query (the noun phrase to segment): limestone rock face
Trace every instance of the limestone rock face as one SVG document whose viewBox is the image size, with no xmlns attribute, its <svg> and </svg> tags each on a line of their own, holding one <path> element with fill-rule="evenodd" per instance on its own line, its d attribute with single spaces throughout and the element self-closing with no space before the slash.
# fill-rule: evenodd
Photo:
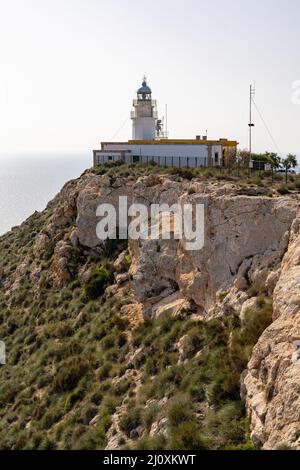
<svg viewBox="0 0 300 470">
<path fill-rule="evenodd" d="M 295 449 L 300 449 L 300 365 L 292 361 L 295 350 L 293 342 L 300 339 L 300 220 L 299 216 L 294 222 L 291 229 L 289 248 L 283 259 L 279 278 L 274 291 L 273 300 L 274 321 L 263 333 L 253 351 L 247 371 L 244 375 L 242 387 L 251 421 L 253 441 L 262 444 L 264 449 L 274 449 L 286 446 Z"/>
<path fill-rule="evenodd" d="M 55 248 L 51 266 L 53 274 L 54 287 L 60 287 L 64 285 L 66 281 L 71 279 L 69 268 L 70 252 L 70 246 L 65 241 L 61 240 L 62 241 L 58 242 Z"/>
<path fill-rule="evenodd" d="M 134 203 L 142 203 L 149 207 L 151 203 L 162 204 L 203 204 L 205 209 L 205 244 L 202 249 L 186 251 L 184 240 L 156 240 L 152 239 L 131 241 L 129 245 L 132 258 L 131 273 L 133 291 L 138 301 L 144 303 L 145 311 L 150 314 L 155 304 L 178 291 L 183 296 L 197 305 L 200 313 L 210 315 L 215 308 L 217 291 L 229 290 L 235 281 L 237 290 L 246 289 L 248 284 L 263 285 L 270 274 L 280 266 L 281 259 L 288 242 L 289 230 L 297 211 L 295 202 L 289 199 L 257 196 L 238 195 L 235 187 L 227 184 L 219 185 L 194 183 L 192 195 L 188 193 L 189 182 L 176 182 L 167 177 L 142 177 L 136 181 L 126 178 L 110 178 L 106 175 L 91 177 L 79 192 L 77 200 L 77 232 L 79 243 L 92 249 L 101 246 L 102 241 L 97 238 L 96 227 L 99 219 L 96 215 L 97 206 L 104 203 L 112 204 L 118 213 L 119 196 L 128 196 L 128 205 Z"/>
</svg>

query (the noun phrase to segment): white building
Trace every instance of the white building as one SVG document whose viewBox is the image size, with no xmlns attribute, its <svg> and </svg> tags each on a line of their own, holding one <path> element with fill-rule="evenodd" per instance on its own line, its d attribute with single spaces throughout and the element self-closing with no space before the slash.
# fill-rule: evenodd
<svg viewBox="0 0 300 470">
<path fill-rule="evenodd" d="M 161 120 L 158 120 L 156 104 L 156 101 L 152 99 L 152 92 L 145 79 L 137 92 L 137 98 L 133 100 L 133 110 L 131 111 L 132 127 L 132 139 L 127 142 L 101 142 L 101 150 L 94 150 L 94 166 L 111 161 L 122 160 L 127 163 L 148 163 L 153 161 L 160 165 L 166 166 L 189 167 L 212 166 L 224 166 L 228 157 L 232 157 L 236 152 L 238 142 L 225 139 L 213 140 L 208 140 L 206 136 L 202 137 L 198 136 L 194 139 L 168 139 L 161 128 Z"/>
</svg>

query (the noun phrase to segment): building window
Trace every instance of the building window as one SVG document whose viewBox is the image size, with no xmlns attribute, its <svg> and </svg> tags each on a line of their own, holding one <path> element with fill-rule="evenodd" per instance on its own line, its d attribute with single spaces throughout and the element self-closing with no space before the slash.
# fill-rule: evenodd
<svg viewBox="0 0 300 470">
<path fill-rule="evenodd" d="M 113 158 L 110 154 L 108 157 L 108 161 L 109 159 L 111 161 Z"/>
<path fill-rule="evenodd" d="M 215 164 L 218 164 L 219 162 L 219 153 L 217 152 L 215 152 Z"/>
<path fill-rule="evenodd" d="M 140 158 L 139 156 L 133 155 L 133 163 L 135 163 L 139 162 Z"/>
</svg>

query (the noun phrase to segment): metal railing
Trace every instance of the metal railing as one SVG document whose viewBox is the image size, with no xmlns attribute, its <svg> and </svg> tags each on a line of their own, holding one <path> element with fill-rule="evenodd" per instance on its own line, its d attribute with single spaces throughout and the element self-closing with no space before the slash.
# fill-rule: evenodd
<svg viewBox="0 0 300 470">
<path fill-rule="evenodd" d="M 132 155 L 125 157 L 126 161 L 132 163 L 141 163 L 149 165 L 149 164 L 167 167 L 189 168 L 193 168 L 208 167 L 208 161 L 207 157 L 201 157 L 197 156 L 193 157 L 173 156 L 166 156 L 140 155 L 138 156 Z"/>
<path fill-rule="evenodd" d="M 149 103 L 147 102 L 151 102 L 152 106 L 155 107 L 157 106 L 157 100 L 152 100 L 154 99 L 148 100 L 140 100 L 134 99 L 133 101 L 133 105 L 135 106 L 139 103 L 145 102 Z"/>
<path fill-rule="evenodd" d="M 201 157 L 197 156 L 193 157 L 173 156 L 164 156 L 142 155 L 131 155 L 127 154 L 122 156 L 112 152 L 112 155 L 104 154 L 100 154 L 96 155 L 96 160 L 97 164 L 102 164 L 107 162 L 121 160 L 125 163 L 141 163 L 149 165 L 156 165 L 166 167 L 191 168 L 199 168 L 208 166 L 208 161 L 207 157 Z"/>
</svg>

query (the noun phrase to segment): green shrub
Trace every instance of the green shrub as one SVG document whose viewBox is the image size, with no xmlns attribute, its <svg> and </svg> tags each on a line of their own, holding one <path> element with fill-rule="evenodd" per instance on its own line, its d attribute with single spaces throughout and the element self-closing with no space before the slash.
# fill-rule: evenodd
<svg viewBox="0 0 300 470">
<path fill-rule="evenodd" d="M 145 367 L 145 372 L 147 376 L 151 376 L 155 375 L 158 371 L 158 362 L 156 357 L 149 357 L 146 362 Z"/>
<path fill-rule="evenodd" d="M 49 410 L 43 417 L 41 421 L 41 425 L 42 429 L 49 429 L 52 425 L 60 420 L 63 415 L 63 410 L 57 411 L 59 410 Z"/>
<path fill-rule="evenodd" d="M 187 358 L 191 358 L 199 351 L 201 347 L 204 343 L 204 339 L 203 334 L 199 329 L 198 327 L 195 327 L 187 333 L 184 343 L 185 357 Z"/>
<path fill-rule="evenodd" d="M 102 393 L 99 391 L 95 391 L 91 396 L 91 402 L 96 405 L 99 406 L 102 401 L 103 397 L 103 393 Z"/>
<path fill-rule="evenodd" d="M 176 318 L 170 316 L 168 311 L 164 311 L 162 315 L 160 321 L 159 333 L 164 335 L 165 334 L 170 332 L 173 326 L 176 321 Z"/>
<path fill-rule="evenodd" d="M 220 449 L 224 448 L 229 445 L 232 446 L 236 446 L 241 444 L 247 440 L 247 430 L 244 406 L 240 401 L 227 403 L 215 412 L 210 412 L 205 423 L 204 432 L 210 439 L 212 443 L 213 440 L 213 448 Z"/>
<path fill-rule="evenodd" d="M 101 425 L 102 430 L 106 433 L 109 429 L 111 425 L 111 416 L 108 411 L 104 409 L 100 414 L 99 417 L 99 422 Z"/>
<path fill-rule="evenodd" d="M 146 428 L 150 428 L 156 417 L 159 411 L 159 408 L 157 404 L 155 403 L 154 403 L 150 405 L 144 410 L 142 417 L 143 423 L 144 424 Z"/>
<path fill-rule="evenodd" d="M 123 378 L 125 379 L 121 379 L 114 387 L 114 393 L 119 396 L 124 396 L 128 390 L 129 390 L 132 385 L 132 380 L 128 378 L 129 379 Z"/>
<path fill-rule="evenodd" d="M 54 337 L 58 338 L 62 338 L 70 336 L 72 336 L 74 332 L 74 330 L 70 323 L 69 324 L 66 320 L 65 322 L 61 322 L 53 328 L 53 332 L 52 333 Z"/>
<path fill-rule="evenodd" d="M 125 256 L 124 259 L 124 263 L 127 269 L 129 269 L 131 265 L 132 261 L 131 255 L 129 254 Z"/>
<path fill-rule="evenodd" d="M 203 387 L 206 399 L 210 404 L 217 404 L 226 399 L 234 399 L 239 396 L 239 381 L 240 375 L 238 370 L 233 365 L 231 358 L 230 351 L 226 345 L 221 347 L 215 347 L 201 356 L 201 366 L 203 375 L 204 385 Z"/>
<path fill-rule="evenodd" d="M 46 436 L 42 441 L 39 448 L 41 449 L 39 450 L 54 450 L 56 449 L 56 445 L 54 441 L 48 437 Z"/>
<path fill-rule="evenodd" d="M 251 186 L 264 186 L 260 177 L 258 176 L 254 176 L 251 178 L 247 179 L 246 183 Z"/>
<path fill-rule="evenodd" d="M 79 437 L 79 439 L 75 442 L 73 446 L 74 450 L 93 450 L 104 449 L 106 441 L 106 437 L 104 429 L 100 426 L 97 426 L 96 428 L 89 430 Z"/>
<path fill-rule="evenodd" d="M 289 194 L 289 190 L 287 186 L 287 185 L 282 184 L 277 188 L 277 192 L 281 195 L 284 195 Z"/>
<path fill-rule="evenodd" d="M 263 304 L 261 298 L 259 301 L 258 299 L 259 305 L 256 309 L 248 309 L 245 314 L 245 316 L 242 323 L 242 327 L 240 335 L 240 339 L 245 343 L 255 345 L 258 339 L 266 328 L 269 326 L 272 321 L 272 316 L 273 310 L 272 305 L 272 301 L 268 299 Z"/>
<path fill-rule="evenodd" d="M 128 339 L 126 334 L 124 333 L 120 333 L 117 339 L 117 341 L 118 347 L 121 348 L 127 344 L 127 339 Z"/>
<path fill-rule="evenodd" d="M 245 368 L 250 357 L 253 347 L 257 342 L 264 330 L 269 326 L 272 321 L 272 317 L 273 309 L 271 300 L 267 298 L 259 297 L 256 303 L 256 308 L 248 309 L 246 312 L 240 329 L 237 329 L 233 332 L 231 340 L 231 356 L 237 370 L 240 372 Z"/>
<path fill-rule="evenodd" d="M 26 446 L 26 449 L 31 450 L 35 450 L 39 449 L 42 442 L 44 438 L 45 434 L 41 432 L 37 432 L 33 434 L 28 444 L 28 446 Z"/>
<path fill-rule="evenodd" d="M 98 375 L 100 381 L 101 379 L 101 381 L 108 378 L 111 370 L 112 368 L 112 366 L 110 362 L 106 362 L 99 370 Z"/>
<path fill-rule="evenodd" d="M 130 436 L 130 432 L 136 428 L 141 424 L 142 420 L 142 411 L 141 407 L 135 406 L 133 404 L 129 404 L 126 413 L 121 417 L 120 422 L 120 427 L 123 432 L 129 437 Z"/>
<path fill-rule="evenodd" d="M 228 292 L 221 292 L 219 295 L 219 301 L 222 302 L 224 301 L 228 294 Z"/>
<path fill-rule="evenodd" d="M 88 405 L 81 411 L 80 420 L 84 425 L 88 425 L 93 418 L 97 415 L 98 409 L 98 408 L 93 405 Z"/>
<path fill-rule="evenodd" d="M 53 386 L 53 390 L 56 392 L 65 392 L 74 389 L 81 378 L 85 375 L 89 368 L 89 363 L 85 360 L 80 357 L 74 357 L 66 360 L 59 364 L 59 367 L 54 377 Z"/>
<path fill-rule="evenodd" d="M 86 282 L 84 288 L 86 296 L 91 300 L 96 299 L 103 294 L 104 291 L 107 284 L 109 283 L 111 275 L 106 269 L 101 267 L 95 269 L 91 274 Z"/>
<path fill-rule="evenodd" d="M 190 396 L 192 400 L 199 401 L 203 401 L 205 398 L 204 388 L 205 384 L 205 377 L 202 368 L 197 364 L 193 364 L 195 365 L 189 367 L 182 382 L 181 389 L 185 392 Z"/>
<path fill-rule="evenodd" d="M 205 340 L 206 343 L 214 342 L 212 343 L 219 346 L 226 343 L 227 343 L 227 334 L 223 323 L 218 319 L 212 319 L 205 324 L 205 328 L 203 329 L 203 333 Z"/>
<path fill-rule="evenodd" d="M 101 346 L 104 351 L 108 350 L 114 347 L 116 338 L 116 334 L 114 333 L 110 333 L 112 334 L 107 335 L 103 338 L 101 342 Z"/>
<path fill-rule="evenodd" d="M 151 384 L 151 386 L 148 390 L 148 398 L 153 397 L 162 398 L 166 395 L 172 392 L 177 390 L 183 380 L 184 374 L 182 367 L 175 366 L 171 366 L 165 370 L 160 373 Z"/>
<path fill-rule="evenodd" d="M 183 168 L 175 167 L 170 170 L 170 172 L 171 174 L 180 176 L 181 177 L 185 179 L 192 180 L 194 177 L 195 176 L 193 170 L 188 168 Z"/>
<path fill-rule="evenodd" d="M 135 444 L 135 449 L 140 450 L 164 450 L 167 448 L 166 445 L 166 439 L 164 435 L 162 434 L 158 434 L 158 435 L 150 437 L 151 436 L 146 436 L 143 438 L 137 441 L 136 446 Z"/>
<path fill-rule="evenodd" d="M 213 170 L 208 168 L 203 167 L 201 168 L 195 169 L 193 170 L 194 172 L 197 176 L 201 176 L 204 179 L 208 179 L 212 177 L 214 177 L 215 173 Z"/>
<path fill-rule="evenodd" d="M 193 422 L 185 422 L 181 423 L 175 428 L 171 430 L 170 437 L 167 448 L 171 450 L 192 450 L 194 451 L 199 450 L 203 450 L 207 449 L 204 438 L 200 433 L 196 422 L 192 421 Z"/>
<path fill-rule="evenodd" d="M 191 421 L 193 417 L 193 413 L 191 407 L 191 403 L 188 395 L 176 395 L 170 402 L 168 408 L 168 423 L 170 427 L 175 427 L 182 423 Z"/>
<path fill-rule="evenodd" d="M 104 399 L 102 404 L 103 412 L 108 414 L 109 416 L 113 414 L 118 406 L 119 406 L 123 398 L 112 395 L 107 395 Z"/>
</svg>

